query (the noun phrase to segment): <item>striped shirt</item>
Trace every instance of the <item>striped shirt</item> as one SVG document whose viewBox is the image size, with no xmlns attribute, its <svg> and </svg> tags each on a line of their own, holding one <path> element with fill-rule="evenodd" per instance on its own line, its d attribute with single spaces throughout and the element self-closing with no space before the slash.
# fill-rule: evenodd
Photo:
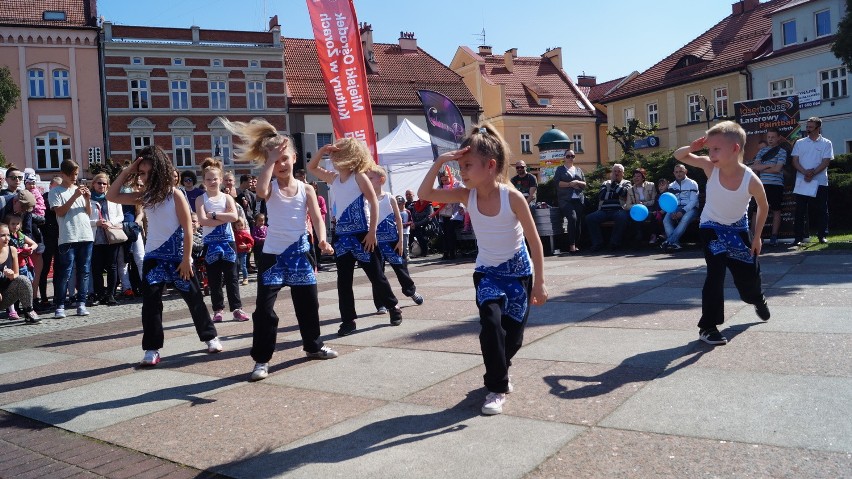
<svg viewBox="0 0 852 479">
<path fill-rule="evenodd" d="M 787 158 L 787 151 L 783 148 L 778 148 L 778 151 L 774 157 L 768 158 L 764 156 L 768 154 L 772 148 L 768 147 L 763 147 L 758 153 L 754 159 L 762 165 L 768 165 L 773 166 L 778 164 L 785 165 Z M 783 169 L 776 173 L 772 173 L 765 170 L 759 172 L 759 178 L 764 185 L 777 185 L 782 186 L 784 185 L 783 176 Z"/>
</svg>

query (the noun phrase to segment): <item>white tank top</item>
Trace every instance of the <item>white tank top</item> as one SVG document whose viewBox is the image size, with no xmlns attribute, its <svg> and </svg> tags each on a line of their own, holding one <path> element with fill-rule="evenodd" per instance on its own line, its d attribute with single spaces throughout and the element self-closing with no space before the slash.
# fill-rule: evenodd
<svg viewBox="0 0 852 479">
<path fill-rule="evenodd" d="M 336 226 L 338 233 L 353 233 L 364 232 L 368 230 L 370 218 L 369 202 L 362 198 L 362 192 L 353 172 L 345 182 L 340 182 L 340 175 L 336 175 L 332 183 L 331 188 L 333 195 L 333 210 L 337 218 L 337 222 Z M 360 224 L 348 223 L 349 218 L 342 218 L 344 211 L 356 201 L 362 201 L 363 205 L 363 216 L 355 220 Z M 363 224 L 359 221 L 363 217 Z"/>
<path fill-rule="evenodd" d="M 270 188 L 270 195 L 266 202 L 268 223 L 267 236 L 262 249 L 263 253 L 278 255 L 282 253 L 307 232 L 306 225 L 306 195 L 304 182 L 292 179 L 297 185 L 297 193 L 291 197 L 284 196 L 279 188 L 278 179 L 273 179 Z"/>
<path fill-rule="evenodd" d="M 394 218 L 393 210 L 391 202 L 396 202 L 395 198 L 389 193 L 385 192 L 385 193 L 378 197 L 378 212 L 379 222 L 389 217 Z"/>
<path fill-rule="evenodd" d="M 170 239 L 173 234 L 181 227 L 176 212 L 174 195 L 183 193 L 173 193 L 162 202 L 156 205 L 144 208 L 144 212 L 147 219 L 147 237 L 145 243 L 145 254 L 154 251 Z"/>
<path fill-rule="evenodd" d="M 211 212 L 221 213 L 225 212 L 227 204 L 226 194 L 221 193 L 214 198 L 209 197 L 206 192 L 202 195 L 205 211 L 209 216 Z M 225 223 L 224 226 L 227 233 L 230 237 L 232 241 L 234 237 L 232 227 L 230 223 Z M 214 227 L 203 227 L 203 235 L 205 238 L 213 231 Z"/>
<path fill-rule="evenodd" d="M 710 221 L 725 225 L 731 225 L 742 219 L 746 215 L 751 195 L 748 190 L 752 178 L 756 178 L 755 173 L 749 168 L 744 168 L 743 180 L 736 190 L 729 190 L 722 186 L 719 180 L 719 168 L 713 168 L 711 175 L 706 184 L 706 203 L 700 217 L 700 222 L 704 223 Z"/>
<path fill-rule="evenodd" d="M 496 267 L 514 257 L 521 248 L 524 240 L 522 227 L 518 219 L 512 210 L 509 201 L 509 191 L 507 185 L 499 184 L 500 210 L 496 216 L 484 216 L 478 209 L 476 188 L 470 191 L 468 202 L 468 209 L 477 240 L 478 253 L 476 261 L 476 266 Z"/>
</svg>

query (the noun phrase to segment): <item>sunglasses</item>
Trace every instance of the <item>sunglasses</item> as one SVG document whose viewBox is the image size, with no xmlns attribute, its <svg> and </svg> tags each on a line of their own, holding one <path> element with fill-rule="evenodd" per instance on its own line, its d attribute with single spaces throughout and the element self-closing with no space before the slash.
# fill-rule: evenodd
<svg viewBox="0 0 852 479">
<path fill-rule="evenodd" d="M 566 155 L 566 158 L 575 158 L 575 155 Z"/>
<path fill-rule="evenodd" d="M 185 178 L 181 181 L 186 182 L 191 182 L 194 181 L 190 178 Z"/>
<path fill-rule="evenodd" d="M 108 183 L 106 182 L 95 182 L 96 185 L 108 186 Z"/>
<path fill-rule="evenodd" d="M 20 180 L 21 180 L 25 177 L 21 176 L 11 176 L 7 178 L 9 179 Z"/>
</svg>

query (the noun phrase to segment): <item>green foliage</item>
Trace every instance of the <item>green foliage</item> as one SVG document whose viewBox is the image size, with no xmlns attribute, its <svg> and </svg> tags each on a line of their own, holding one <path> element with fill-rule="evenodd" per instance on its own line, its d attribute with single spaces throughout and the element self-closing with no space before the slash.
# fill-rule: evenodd
<svg viewBox="0 0 852 479">
<path fill-rule="evenodd" d="M 650 125 L 646 125 L 634 118 L 629 120 L 626 126 L 622 127 L 614 127 L 607 131 L 607 136 L 612 138 L 618 143 L 622 150 L 622 158 L 633 155 L 634 149 L 634 144 L 635 140 L 645 138 L 654 134 L 659 126 L 658 124 Z"/>
<path fill-rule="evenodd" d="M 852 0 L 846 0 L 846 14 L 838 24 L 837 32 L 835 36 L 835 40 L 831 48 L 836 57 L 840 59 L 845 64 L 847 68 L 852 69 Z"/>
<path fill-rule="evenodd" d="M 110 159 L 108 159 L 102 163 L 92 163 L 89 165 L 88 172 L 93 176 L 102 173 L 106 173 L 109 177 L 111 183 L 120 174 L 121 170 L 129 164 L 129 161 L 122 164 L 114 162 Z"/>
<path fill-rule="evenodd" d="M 20 89 L 13 79 L 10 71 L 8 67 L 4 66 L 0 69 L 0 125 L 5 119 L 6 114 L 15 107 L 20 97 Z M 0 166 L 6 166 L 6 158 L 0 150 Z"/>
<path fill-rule="evenodd" d="M 852 202 L 852 154 L 843 154 L 835 157 L 830 164 L 828 172 L 829 178 L 829 219 L 831 228 L 852 228 L 852 215 L 849 215 L 847 209 Z"/>
</svg>

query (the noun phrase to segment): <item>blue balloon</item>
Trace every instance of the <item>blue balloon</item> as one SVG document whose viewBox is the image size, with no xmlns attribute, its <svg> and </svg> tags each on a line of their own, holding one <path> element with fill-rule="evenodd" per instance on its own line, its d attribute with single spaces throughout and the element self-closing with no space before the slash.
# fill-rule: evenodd
<svg viewBox="0 0 852 479">
<path fill-rule="evenodd" d="M 641 222 L 645 220 L 648 216 L 649 212 L 646 206 L 641 204 L 636 204 L 631 207 L 629 214 L 631 218 L 637 222 Z"/>
<path fill-rule="evenodd" d="M 669 192 L 667 192 L 662 194 L 659 198 L 659 204 L 662 210 L 668 213 L 672 213 L 676 211 L 678 207 L 678 200 L 676 196 Z"/>
</svg>

